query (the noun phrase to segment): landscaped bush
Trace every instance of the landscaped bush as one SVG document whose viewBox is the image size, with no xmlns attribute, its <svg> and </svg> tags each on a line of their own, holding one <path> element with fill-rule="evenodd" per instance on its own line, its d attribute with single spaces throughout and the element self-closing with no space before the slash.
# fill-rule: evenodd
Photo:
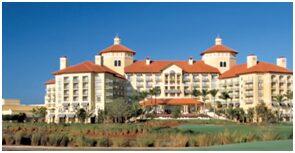
<svg viewBox="0 0 295 153">
<path fill-rule="evenodd" d="M 9 134 L 4 134 L 3 136 L 5 140 L 5 144 L 7 145 L 11 145 L 15 144 L 15 140 L 13 136 Z"/>
<path fill-rule="evenodd" d="M 130 147 L 130 140 L 126 139 L 116 139 L 118 140 L 113 140 L 113 144 L 112 147 Z"/>
<path fill-rule="evenodd" d="M 108 147 L 112 146 L 112 141 L 108 138 L 101 138 L 97 140 L 97 146 L 102 147 Z"/>
<path fill-rule="evenodd" d="M 78 146 L 87 147 L 92 147 L 96 145 L 97 143 L 97 141 L 93 139 L 82 136 L 78 137 L 76 141 L 77 141 Z"/>
<path fill-rule="evenodd" d="M 24 137 L 25 133 L 23 131 L 20 131 L 16 132 L 16 133 L 14 137 L 15 143 L 17 145 L 21 145 L 22 143 L 22 141 Z"/>
<path fill-rule="evenodd" d="M 261 138 L 261 140 L 265 141 L 278 140 L 280 139 L 280 137 L 277 132 L 272 131 L 269 131 L 262 133 Z"/>
<path fill-rule="evenodd" d="M 36 146 L 41 145 L 42 134 L 40 132 L 36 132 L 38 133 L 34 133 L 32 136 L 32 140 L 31 138 L 32 144 L 32 145 Z"/>
</svg>

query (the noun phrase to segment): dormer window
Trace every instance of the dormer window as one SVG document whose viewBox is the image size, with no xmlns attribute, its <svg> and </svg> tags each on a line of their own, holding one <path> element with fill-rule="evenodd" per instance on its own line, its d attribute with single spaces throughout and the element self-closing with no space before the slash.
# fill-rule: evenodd
<svg viewBox="0 0 295 153">
<path fill-rule="evenodd" d="M 120 67 L 121 65 L 121 60 L 115 60 L 114 63 L 115 68 L 116 67 Z"/>
<path fill-rule="evenodd" d="M 220 62 L 220 67 L 226 67 L 226 62 Z"/>
</svg>

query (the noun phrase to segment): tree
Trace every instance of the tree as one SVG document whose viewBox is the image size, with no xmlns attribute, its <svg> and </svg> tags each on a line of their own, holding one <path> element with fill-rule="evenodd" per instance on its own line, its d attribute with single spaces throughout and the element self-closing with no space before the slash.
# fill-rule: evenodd
<svg viewBox="0 0 295 153">
<path fill-rule="evenodd" d="M 288 90 L 286 94 L 285 95 L 285 96 L 287 99 L 290 105 L 292 104 L 293 95 L 293 91 L 289 90 Z M 292 113 L 294 112 L 290 111 L 291 115 L 290 113 L 290 121 L 292 121 L 291 116 L 292 118 Z M 292 106 L 289 106 L 289 110 L 292 110 Z"/>
<path fill-rule="evenodd" d="M 34 108 L 30 111 L 33 113 L 33 116 L 35 119 L 36 117 L 39 122 L 41 120 L 43 123 L 45 121 L 45 117 L 47 113 L 47 108 L 45 107 L 36 107 L 38 108 Z"/>
<path fill-rule="evenodd" d="M 282 105 L 282 104 L 285 100 L 285 99 L 284 95 L 279 94 L 279 95 L 274 96 L 273 99 L 276 103 L 277 101 L 278 107 L 277 106 L 278 110 L 278 119 L 280 122 L 281 118 L 281 113 L 280 108 Z"/>
<path fill-rule="evenodd" d="M 85 109 L 81 108 L 77 111 L 77 113 L 76 114 L 80 122 L 81 123 L 85 123 L 85 120 L 87 116 L 87 113 Z"/>
<path fill-rule="evenodd" d="M 206 89 L 202 89 L 201 93 L 202 101 L 205 103 L 207 95 L 211 93 Z"/>
<path fill-rule="evenodd" d="M 215 112 L 216 106 L 215 99 L 218 93 L 218 90 L 216 89 L 212 89 L 211 91 L 210 89 L 210 94 L 213 98 L 213 102 L 214 106 L 213 107 L 214 111 L 214 115 L 215 117 Z"/>
<path fill-rule="evenodd" d="M 27 117 L 25 113 L 19 113 L 18 118 L 17 116 L 17 120 L 19 123 L 23 123 L 26 119 Z"/>
<path fill-rule="evenodd" d="M 193 97 L 198 98 L 200 95 L 201 97 L 201 92 L 199 90 L 195 89 L 194 88 L 191 94 Z M 196 109 L 197 112 L 197 103 L 195 107 Z"/>
<path fill-rule="evenodd" d="M 106 116 L 111 118 L 113 122 L 118 123 L 123 123 L 127 118 L 131 116 L 132 112 L 130 103 L 126 102 L 125 100 L 121 98 L 116 98 L 118 99 L 114 99 L 112 102 L 106 103 Z"/>
<path fill-rule="evenodd" d="M 222 94 L 219 96 L 219 98 L 224 100 L 226 103 L 227 105 L 227 100 L 231 98 L 228 93 L 228 92 L 225 91 L 220 93 Z"/>
<path fill-rule="evenodd" d="M 156 98 L 159 94 L 160 96 L 161 91 L 160 87 L 155 87 L 149 90 L 149 95 L 151 95 L 151 98 L 152 100 L 154 95 L 155 99 L 154 106 L 153 104 L 155 111 L 156 109 Z"/>
<path fill-rule="evenodd" d="M 178 118 L 180 116 L 181 112 L 180 106 L 173 106 L 172 111 L 173 116 L 174 118 Z"/>
<path fill-rule="evenodd" d="M 266 108 L 265 103 L 261 103 L 259 104 L 255 107 L 256 119 L 258 123 L 259 119 L 260 118 L 263 120 L 261 121 L 266 121 L 266 117 L 268 112 L 267 106 Z"/>
<path fill-rule="evenodd" d="M 248 108 L 246 115 L 247 120 L 251 122 L 253 122 L 253 120 L 255 112 L 254 108 Z"/>
</svg>

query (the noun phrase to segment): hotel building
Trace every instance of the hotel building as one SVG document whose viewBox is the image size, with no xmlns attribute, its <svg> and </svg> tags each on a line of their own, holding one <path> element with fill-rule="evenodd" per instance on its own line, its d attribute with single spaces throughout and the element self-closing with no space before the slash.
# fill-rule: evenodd
<svg viewBox="0 0 295 153">
<path fill-rule="evenodd" d="M 236 59 L 238 52 L 222 44 L 222 38 L 216 37 L 214 45 L 200 54 L 202 59 L 197 61 L 191 57 L 187 60 L 180 61 L 164 60 L 153 60 L 148 57 L 144 60 L 133 60 L 136 52 L 121 44 L 120 38 L 116 35 L 113 45 L 99 52 L 95 57 L 95 62 L 90 61 L 72 66 L 68 66 L 68 60 L 65 56 L 60 58 L 60 70 L 52 74 L 56 77 L 46 82 L 46 88 L 45 103 L 48 108 L 47 122 L 74 122 L 78 120 L 74 113 L 80 108 L 83 108 L 90 112 L 94 115 L 88 121 L 94 120 L 98 110 L 105 110 L 105 103 L 111 102 L 114 98 L 121 97 L 127 98 L 134 91 L 148 91 L 155 87 L 159 87 L 161 92 L 156 98 L 156 100 L 147 98 L 140 103 L 144 106 L 156 105 L 156 112 L 160 114 L 168 111 L 170 106 L 179 105 L 183 108 L 181 111 L 183 115 L 190 115 L 197 108 L 205 103 L 212 103 L 212 98 L 209 94 L 205 99 L 195 98 L 191 94 L 194 89 L 200 90 L 205 89 L 207 90 L 216 89 L 220 90 L 215 99 L 225 105 L 231 105 L 235 107 L 240 107 L 246 110 L 251 107 L 255 107 L 259 103 L 264 102 L 268 107 L 273 108 L 272 100 L 275 95 L 284 94 L 289 90 L 293 91 L 293 72 L 287 69 L 287 59 L 284 57 L 279 57 L 276 64 L 259 61 L 257 57 L 253 54 L 247 55 L 247 63 L 243 64 L 237 64 Z M 218 98 L 222 91 L 228 92 L 231 98 L 226 101 Z M 286 102 L 286 109 L 283 111 L 286 115 L 291 113 L 292 102 Z"/>
</svg>

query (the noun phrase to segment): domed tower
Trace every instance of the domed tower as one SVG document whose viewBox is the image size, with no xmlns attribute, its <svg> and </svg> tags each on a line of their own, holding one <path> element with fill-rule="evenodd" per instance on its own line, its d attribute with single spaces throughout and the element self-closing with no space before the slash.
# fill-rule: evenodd
<svg viewBox="0 0 295 153">
<path fill-rule="evenodd" d="M 117 34 L 114 39 L 114 44 L 111 46 L 101 51 L 100 51 L 99 55 L 96 55 L 95 60 L 96 58 L 96 63 L 105 65 L 106 66 L 118 73 L 122 75 L 124 75 L 124 69 L 127 65 L 128 66 L 133 63 L 133 58 L 135 54 L 135 51 L 132 50 L 121 44 L 121 39 Z"/>
<path fill-rule="evenodd" d="M 239 54 L 236 51 L 222 44 L 222 38 L 219 36 L 217 36 L 215 40 L 215 45 L 206 50 L 200 54 L 202 56 L 202 60 L 207 64 L 214 67 L 218 68 L 221 73 L 222 73 L 228 70 L 233 66 L 236 64 L 236 54 Z"/>
</svg>

